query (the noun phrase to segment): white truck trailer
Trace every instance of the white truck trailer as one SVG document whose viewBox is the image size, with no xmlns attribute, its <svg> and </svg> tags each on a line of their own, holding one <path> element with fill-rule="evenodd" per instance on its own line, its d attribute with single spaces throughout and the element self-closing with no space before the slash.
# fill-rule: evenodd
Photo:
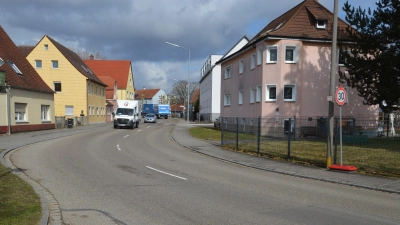
<svg viewBox="0 0 400 225">
<path fill-rule="evenodd" d="M 114 128 L 123 127 L 127 127 L 133 129 L 134 127 L 138 128 L 140 119 L 139 114 L 139 102 L 136 100 L 117 100 L 117 103 L 118 107 L 114 115 Z"/>
</svg>

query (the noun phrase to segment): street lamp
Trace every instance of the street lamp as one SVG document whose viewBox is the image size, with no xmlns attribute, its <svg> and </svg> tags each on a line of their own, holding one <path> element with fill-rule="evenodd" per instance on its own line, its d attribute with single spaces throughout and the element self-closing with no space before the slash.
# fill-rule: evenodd
<svg viewBox="0 0 400 225">
<path fill-rule="evenodd" d="M 171 43 L 167 42 L 164 43 L 171 45 L 175 47 L 182 48 L 188 50 L 189 55 L 188 62 L 188 76 L 187 83 L 188 81 L 187 92 L 187 111 L 186 109 L 187 113 L 187 121 L 189 124 L 189 100 L 190 102 L 189 95 L 189 81 L 190 65 L 190 49 L 188 48 L 183 47 L 176 44 Z"/>
</svg>

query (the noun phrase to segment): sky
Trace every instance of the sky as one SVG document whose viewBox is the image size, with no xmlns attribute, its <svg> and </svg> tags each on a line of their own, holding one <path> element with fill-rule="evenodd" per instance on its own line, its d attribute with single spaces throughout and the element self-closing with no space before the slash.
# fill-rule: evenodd
<svg viewBox="0 0 400 225">
<path fill-rule="evenodd" d="M 176 80 L 189 80 L 189 82 L 200 82 L 200 70 L 211 54 L 218 54 L 223 55 L 228 51 L 244 36 L 251 39 L 271 21 L 302 2 L 302 0 L 157 0 L 0 0 L 0 24 L 16 45 L 36 45 L 44 35 L 48 35 L 66 47 L 73 49 L 85 50 L 89 52 L 98 52 L 108 60 L 130 60 L 132 64 L 133 75 L 136 89 L 143 89 L 160 88 L 169 93 Z M 357 7 L 374 9 L 376 0 L 349 0 L 350 5 Z M 320 0 L 318 1 L 333 13 L 334 0 Z M 342 8 L 346 1 L 339 0 L 338 7 L 339 17 L 345 21 L 345 15 Z M 175 47 L 165 43 L 169 42 L 182 47 Z M 190 63 L 188 64 L 190 53 Z"/>
</svg>

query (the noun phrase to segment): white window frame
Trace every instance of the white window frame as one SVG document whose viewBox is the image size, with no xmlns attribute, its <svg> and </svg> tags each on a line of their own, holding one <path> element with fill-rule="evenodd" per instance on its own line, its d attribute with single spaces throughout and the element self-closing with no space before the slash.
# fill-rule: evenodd
<svg viewBox="0 0 400 225">
<path fill-rule="evenodd" d="M 255 69 L 256 65 L 256 54 L 254 53 L 252 54 L 251 55 L 251 61 L 250 65 L 251 63 L 250 68 L 251 70 Z"/>
<path fill-rule="evenodd" d="M 231 97 L 230 93 L 225 93 L 224 96 L 224 106 L 230 106 L 231 104 Z"/>
<path fill-rule="evenodd" d="M 319 29 L 326 29 L 327 21 L 325 20 L 317 20 L 316 23 L 316 28 Z M 319 22 L 323 22 L 323 24 L 319 24 Z"/>
<path fill-rule="evenodd" d="M 243 74 L 244 72 L 244 59 L 240 59 L 242 60 L 239 60 L 239 74 Z"/>
<path fill-rule="evenodd" d="M 262 90 L 261 85 L 257 85 L 259 86 L 256 86 L 256 94 L 255 98 L 256 102 L 261 102 L 262 94 Z"/>
<path fill-rule="evenodd" d="M 59 67 L 58 60 L 51 60 L 52 64 L 52 69 L 59 69 Z M 57 67 L 55 67 L 55 62 L 56 64 Z"/>
<path fill-rule="evenodd" d="M 255 103 L 255 92 L 256 92 L 255 88 L 250 88 L 250 103 Z"/>
<path fill-rule="evenodd" d="M 53 90 L 57 93 L 61 93 L 62 91 L 62 83 L 60 82 L 53 82 L 53 87 L 54 89 Z M 60 91 L 56 91 L 56 84 L 60 84 Z"/>
<path fill-rule="evenodd" d="M 276 102 L 277 100 L 277 84 L 266 84 L 265 87 L 266 87 L 265 90 L 266 94 L 265 92 L 265 101 L 268 102 Z M 270 98 L 270 88 L 275 88 L 275 98 Z"/>
<path fill-rule="evenodd" d="M 42 68 L 42 60 L 35 60 L 35 68 L 40 69 Z"/>
<path fill-rule="evenodd" d="M 297 93 L 296 89 L 297 89 L 295 84 L 286 84 L 285 86 L 284 84 L 283 93 L 283 100 L 286 102 L 295 102 L 296 100 L 296 91 Z M 292 98 L 288 99 L 290 98 L 285 98 L 285 92 L 286 88 L 290 88 L 291 86 L 292 90 Z"/>
<path fill-rule="evenodd" d="M 91 106 L 88 106 L 88 116 L 91 116 Z"/>
<path fill-rule="evenodd" d="M 50 121 L 49 117 L 50 118 L 49 112 L 50 112 L 49 108 L 50 110 L 50 105 L 41 105 L 41 120 L 44 121 Z"/>
<path fill-rule="evenodd" d="M 65 105 L 65 115 L 68 116 L 73 116 L 74 114 L 74 106 L 70 105 Z"/>
<path fill-rule="evenodd" d="M 47 52 L 48 48 L 48 44 L 44 44 L 44 50 L 46 50 Z"/>
<path fill-rule="evenodd" d="M 15 106 L 15 122 L 26 122 L 27 120 L 27 103 L 15 103 L 14 108 Z"/>
<path fill-rule="evenodd" d="M 266 53 L 266 63 L 277 63 L 279 58 L 279 53 L 278 49 L 279 49 L 277 45 L 270 45 L 272 46 L 267 46 Z M 270 53 L 274 48 L 276 51 L 276 60 L 271 60 L 271 53 Z"/>
<path fill-rule="evenodd" d="M 224 78 L 227 79 L 231 78 L 232 74 L 231 75 L 232 72 L 231 65 L 227 66 L 226 66 L 224 70 Z"/>
<path fill-rule="evenodd" d="M 239 90 L 239 93 L 238 104 L 241 105 L 243 104 L 243 90 Z"/>
<path fill-rule="evenodd" d="M 257 51 L 257 65 L 261 65 L 262 63 L 262 48 L 258 48 Z"/>
<path fill-rule="evenodd" d="M 285 63 L 297 63 L 298 47 L 294 45 L 289 45 L 285 46 Z M 292 50 L 293 52 L 293 56 L 292 54 L 293 59 L 291 60 L 287 60 L 286 58 L 287 50 Z"/>
<path fill-rule="evenodd" d="M 9 60 L 8 61 L 8 62 L 13 69 L 17 74 L 22 75 L 22 73 L 16 65 L 15 63 Z"/>
</svg>

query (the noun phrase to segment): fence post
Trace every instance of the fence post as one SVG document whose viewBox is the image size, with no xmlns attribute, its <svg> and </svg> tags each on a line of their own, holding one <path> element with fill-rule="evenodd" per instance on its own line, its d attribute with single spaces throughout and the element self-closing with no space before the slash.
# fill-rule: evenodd
<svg viewBox="0 0 400 225">
<path fill-rule="evenodd" d="M 288 135 L 288 153 L 287 160 L 290 160 L 290 143 L 291 129 L 291 118 L 289 118 L 289 122 Z"/>
<path fill-rule="evenodd" d="M 389 126 L 390 128 L 389 123 L 389 115 L 391 114 L 388 114 L 387 117 L 387 137 L 389 137 L 389 128 L 390 130 Z"/>
<path fill-rule="evenodd" d="M 238 129 L 239 129 L 238 117 L 235 118 L 236 122 L 236 150 L 238 150 L 238 145 L 239 137 L 239 133 Z"/>
<path fill-rule="evenodd" d="M 334 164 L 336 164 L 337 160 L 337 139 L 340 134 L 339 133 L 340 131 L 338 129 L 338 120 L 339 119 L 335 118 L 335 126 L 334 131 L 335 129 L 334 136 Z"/>
<path fill-rule="evenodd" d="M 293 133 L 294 135 L 293 139 L 295 142 L 296 138 L 296 116 L 294 116 L 294 131 Z"/>
<path fill-rule="evenodd" d="M 258 124 L 257 139 L 257 154 L 259 157 L 260 153 L 260 141 L 261 137 L 260 139 L 261 133 L 261 116 L 259 116 L 258 119 Z"/>
<path fill-rule="evenodd" d="M 223 117 L 220 117 L 220 122 L 221 136 L 221 148 L 224 144 L 224 129 L 223 126 L 224 128 L 223 120 L 224 122 Z"/>
</svg>

